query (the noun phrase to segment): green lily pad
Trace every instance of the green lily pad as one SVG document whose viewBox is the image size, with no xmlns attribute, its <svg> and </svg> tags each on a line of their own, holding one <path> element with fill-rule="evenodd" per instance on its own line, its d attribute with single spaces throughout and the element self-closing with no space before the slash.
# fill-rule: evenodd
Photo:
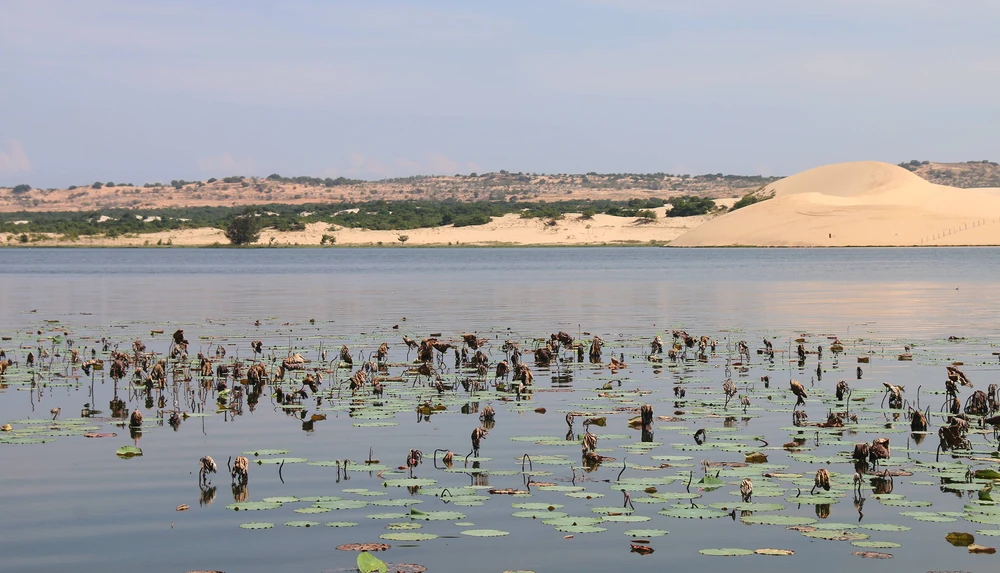
<svg viewBox="0 0 1000 573">
<path fill-rule="evenodd" d="M 470 529 L 461 531 L 461 534 L 476 537 L 496 537 L 509 535 L 509 532 L 493 529 Z"/>
<path fill-rule="evenodd" d="M 303 520 L 299 521 L 290 521 L 283 523 L 287 526 L 292 527 L 302 527 L 306 528 L 313 527 L 320 525 L 320 522 L 310 521 L 306 521 Z"/>
<path fill-rule="evenodd" d="M 411 519 L 430 521 L 453 521 L 462 520 L 466 518 L 465 514 L 459 512 L 449 511 L 434 511 L 424 512 L 411 507 L 409 515 Z"/>
<path fill-rule="evenodd" d="M 357 522 L 337 521 L 333 522 L 327 522 L 323 525 L 330 527 L 342 528 L 358 526 Z"/>
<path fill-rule="evenodd" d="M 426 533 L 408 532 L 393 532 L 382 534 L 379 537 L 386 540 L 403 541 L 421 541 L 435 539 L 439 537 L 438 535 Z"/>
<path fill-rule="evenodd" d="M 860 527 L 873 531 L 898 532 L 911 530 L 911 528 L 906 526 L 894 524 L 867 524 Z"/>
<path fill-rule="evenodd" d="M 669 532 L 665 530 L 655 529 L 631 529 L 624 532 L 625 535 L 636 538 L 655 537 L 664 536 L 669 534 Z"/>
<path fill-rule="evenodd" d="M 602 527 L 591 525 L 559 525 L 554 528 L 560 532 L 576 534 L 595 533 L 599 533 L 607 531 L 607 529 Z"/>
<path fill-rule="evenodd" d="M 716 509 L 705 507 L 694 508 L 686 507 L 681 508 L 668 508 L 660 510 L 656 513 L 667 516 L 681 518 L 693 518 L 702 519 L 728 517 L 729 513 Z"/>
<path fill-rule="evenodd" d="M 438 481 L 430 478 L 403 478 L 399 479 L 391 479 L 384 482 L 385 487 L 417 487 L 434 485 Z"/>
<path fill-rule="evenodd" d="M 753 555 L 755 551 L 746 549 L 732 548 L 722 548 L 720 549 L 705 549 L 699 550 L 699 553 L 706 555 L 717 556 L 738 556 Z"/>
<path fill-rule="evenodd" d="M 866 548 L 886 549 L 891 548 L 896 548 L 901 546 L 901 544 L 893 542 L 883 541 L 853 541 L 852 544 L 854 546 Z"/>
<path fill-rule="evenodd" d="M 245 529 L 249 529 L 253 530 L 258 529 L 271 529 L 274 527 L 274 523 L 260 522 L 252 522 L 248 523 L 240 524 L 240 528 Z"/>
<path fill-rule="evenodd" d="M 791 526 L 797 526 L 810 525 L 816 523 L 817 519 L 802 516 L 782 515 L 752 515 L 741 518 L 744 523 L 753 524 Z"/>
<path fill-rule="evenodd" d="M 244 455 L 253 456 L 257 457 L 262 456 L 283 455 L 289 453 L 289 450 L 277 449 L 261 449 L 259 450 L 252 450 L 243 452 Z"/>
<path fill-rule="evenodd" d="M 303 508 L 297 508 L 293 511 L 296 513 L 303 514 L 313 514 L 326 513 L 331 511 L 331 509 L 322 507 L 307 507 Z"/>
<path fill-rule="evenodd" d="M 254 511 L 275 509 L 281 507 L 282 503 L 274 502 L 256 501 L 258 502 L 240 502 L 227 505 L 226 508 L 236 511 Z"/>
<path fill-rule="evenodd" d="M 128 446 L 123 446 L 117 449 L 116 453 L 119 457 L 127 459 L 138 456 L 142 456 L 142 450 L 136 446 L 130 445 L 126 445 Z"/>
</svg>

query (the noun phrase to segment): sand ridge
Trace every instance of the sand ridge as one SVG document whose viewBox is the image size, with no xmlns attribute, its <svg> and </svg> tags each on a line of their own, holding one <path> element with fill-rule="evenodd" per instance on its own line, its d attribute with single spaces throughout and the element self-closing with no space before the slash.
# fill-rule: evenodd
<svg viewBox="0 0 1000 573">
<path fill-rule="evenodd" d="M 257 244 L 280 246 L 319 246 L 324 235 L 335 237 L 335 246 L 492 246 L 559 246 L 664 244 L 716 216 L 666 217 L 667 207 L 653 209 L 659 217 L 649 222 L 632 217 L 621 217 L 599 214 L 587 219 L 578 214 L 568 214 L 562 219 L 554 221 L 536 218 L 524 219 L 515 213 L 496 218 L 486 225 L 459 227 L 447 226 L 406 230 L 372 230 L 340 227 L 324 223 L 309 223 L 303 231 L 279 232 L 272 229 L 264 229 Z M 53 236 L 30 244 L 30 246 L 155 246 L 160 243 L 178 246 L 198 246 L 227 245 L 228 241 L 220 229 L 201 228 L 122 236 L 111 239 L 103 236 L 85 237 L 70 241 Z M 735 199 L 716 200 L 719 205 L 730 206 Z M 6 244 L 13 246 L 19 245 L 15 237 Z M 402 236 L 408 237 L 405 243 L 398 240 Z"/>
<path fill-rule="evenodd" d="M 774 192 L 774 198 L 721 216 L 682 235 L 672 242 L 672 246 L 887 246 L 1000 245 L 1000 189 L 963 189 L 933 184 L 900 167 L 880 162 L 864 161 L 823 166 L 782 179 L 768 186 L 766 190 Z"/>
</svg>

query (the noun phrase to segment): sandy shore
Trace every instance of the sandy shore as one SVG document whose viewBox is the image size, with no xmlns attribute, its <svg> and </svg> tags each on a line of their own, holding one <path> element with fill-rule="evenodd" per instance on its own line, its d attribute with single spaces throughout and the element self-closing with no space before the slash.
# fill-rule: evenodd
<svg viewBox="0 0 1000 573">
<path fill-rule="evenodd" d="M 303 232 L 278 232 L 271 229 L 264 229 L 257 244 L 281 246 L 319 246 L 324 235 L 336 237 L 335 246 L 400 246 L 400 236 L 406 236 L 405 246 L 561 246 L 665 244 L 711 219 L 715 215 L 667 218 L 665 208 L 654 209 L 659 217 L 651 222 L 643 222 L 635 218 L 596 215 L 587 220 L 578 214 L 569 214 L 552 224 L 543 219 L 523 219 L 515 213 L 495 218 L 489 224 L 456 228 L 449 226 L 398 231 L 379 231 L 338 227 L 323 223 L 309 223 Z M 61 240 L 56 236 L 22 245 L 15 240 L 5 243 L 12 246 L 47 246 L 110 247 L 167 245 L 193 247 L 198 246 L 229 245 L 221 229 L 202 228 L 123 236 L 112 239 L 102 236 L 84 237 L 74 240 Z M 721 205 L 732 205 L 733 199 L 718 200 Z"/>
<path fill-rule="evenodd" d="M 785 178 L 768 186 L 774 198 L 721 216 L 684 234 L 670 244 L 674 246 L 968 246 L 1000 245 L 1000 189 L 963 189 L 933 184 L 897 166 L 876 162 L 855 162 L 824 166 Z"/>
</svg>

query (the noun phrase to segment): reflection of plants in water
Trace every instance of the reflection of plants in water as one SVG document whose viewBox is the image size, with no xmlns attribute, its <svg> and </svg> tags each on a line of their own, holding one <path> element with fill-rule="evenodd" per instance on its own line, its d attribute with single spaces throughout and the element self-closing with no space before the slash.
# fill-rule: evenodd
<svg viewBox="0 0 1000 573">
<path fill-rule="evenodd" d="M 200 485 L 200 494 L 199 505 L 204 506 L 211 505 L 215 500 L 217 489 L 215 486 Z"/>
</svg>

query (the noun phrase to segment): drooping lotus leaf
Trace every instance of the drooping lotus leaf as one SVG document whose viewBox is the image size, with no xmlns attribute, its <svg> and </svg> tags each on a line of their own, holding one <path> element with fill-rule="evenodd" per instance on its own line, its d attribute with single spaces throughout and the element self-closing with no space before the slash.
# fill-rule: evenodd
<svg viewBox="0 0 1000 573">
<path fill-rule="evenodd" d="M 130 445 L 126 445 L 128 446 L 123 446 L 117 449 L 116 453 L 119 457 L 127 459 L 138 456 L 142 456 L 142 450 L 136 446 Z"/>
<path fill-rule="evenodd" d="M 387 565 L 369 552 L 365 551 L 360 553 L 357 558 L 357 565 L 360 573 L 387 573 Z"/>
</svg>

